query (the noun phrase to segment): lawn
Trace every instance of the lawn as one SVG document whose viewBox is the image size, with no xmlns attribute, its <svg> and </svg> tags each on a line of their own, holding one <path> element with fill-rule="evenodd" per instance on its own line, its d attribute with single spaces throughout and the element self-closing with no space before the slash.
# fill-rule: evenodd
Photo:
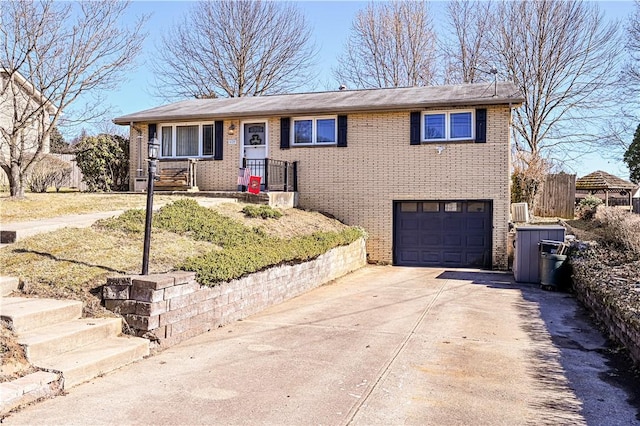
<svg viewBox="0 0 640 426">
<path fill-rule="evenodd" d="M 284 210 L 279 219 L 250 217 L 242 212 L 246 204 L 231 202 L 206 208 L 187 197 L 173 196 L 160 199 L 168 205 L 154 214 L 149 273 L 160 273 L 178 269 L 193 270 L 212 286 L 219 280 L 230 279 L 283 262 L 298 262 L 317 256 L 318 251 L 350 242 L 337 238 L 349 231 L 348 239 L 356 235 L 346 226 L 319 213 L 293 209 Z M 118 218 L 100 221 L 89 228 L 67 228 L 31 237 L 0 249 L 0 261 L 3 275 L 16 276 L 22 280 L 24 294 L 43 297 L 80 299 L 85 303 L 85 316 L 108 315 L 100 305 L 100 289 L 108 276 L 140 273 L 142 264 L 144 209 L 131 209 Z M 95 211 L 99 205 L 104 210 L 144 206 L 145 197 L 134 194 L 30 194 L 27 201 L 2 200 L 2 219 L 20 216 L 18 206 L 28 206 L 30 218 L 57 216 L 62 212 L 72 213 Z"/>
<path fill-rule="evenodd" d="M 27 193 L 25 199 L 19 200 L 10 199 L 8 192 L 1 192 L 0 197 L 0 222 L 4 223 L 34 220 L 59 216 L 104 211 L 144 208 L 146 204 L 146 194 L 96 193 L 69 192 L 65 193 Z M 154 204 L 163 204 L 180 198 L 180 196 L 156 195 L 154 197 Z"/>
</svg>

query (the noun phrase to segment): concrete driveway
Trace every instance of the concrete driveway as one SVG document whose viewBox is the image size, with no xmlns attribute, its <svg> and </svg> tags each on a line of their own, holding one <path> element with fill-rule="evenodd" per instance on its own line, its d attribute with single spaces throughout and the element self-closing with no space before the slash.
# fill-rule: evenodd
<svg viewBox="0 0 640 426">
<path fill-rule="evenodd" d="M 623 389 L 624 373 L 607 365 L 611 361 L 603 356 L 606 341 L 568 294 L 541 291 L 537 286 L 514 284 L 511 275 L 479 271 L 388 267 L 367 267 L 348 276 L 240 322 L 197 337 L 140 362 L 70 390 L 68 395 L 34 405 L 5 419 L 6 424 L 117 424 L 348 425 L 491 425 L 558 424 L 629 425 L 638 423 L 638 409 L 628 402 L 637 396 Z"/>
</svg>

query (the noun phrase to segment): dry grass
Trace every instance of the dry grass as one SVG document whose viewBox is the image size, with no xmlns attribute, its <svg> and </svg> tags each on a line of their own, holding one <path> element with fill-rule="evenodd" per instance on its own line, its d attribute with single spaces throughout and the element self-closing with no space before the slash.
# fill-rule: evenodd
<svg viewBox="0 0 640 426">
<path fill-rule="evenodd" d="M 0 274 L 20 277 L 23 286 L 22 291 L 23 295 L 79 300 L 83 302 L 85 316 L 114 316 L 101 305 L 101 289 L 109 275 L 136 274 L 141 272 L 143 238 L 139 233 L 127 234 L 121 231 L 111 231 L 98 227 L 81 229 L 69 228 L 35 236 L 0 248 Z M 1 221 L 20 221 L 91 212 L 144 208 L 146 200 L 144 194 L 47 193 L 43 194 L 28 194 L 27 200 L 13 201 L 6 196 L 0 196 Z M 241 211 L 246 204 L 232 202 L 216 205 L 211 208 L 242 223 L 250 228 L 259 227 L 270 235 L 285 238 L 308 235 L 318 231 L 343 231 L 346 226 L 319 213 L 292 209 L 283 211 L 283 216 L 277 220 L 246 217 Z M 169 271 L 189 257 L 194 257 L 216 248 L 212 243 L 197 240 L 153 228 L 149 270 L 152 274 Z M 21 346 L 17 345 L 15 337 L 4 325 L 0 325 L 0 352 L 3 367 L 0 371 L 0 382 L 15 378 L 33 371 L 24 357 Z M 162 204 L 186 197 L 178 196 L 156 196 L 154 205 Z"/>
<path fill-rule="evenodd" d="M 0 193 L 0 222 L 4 223 L 42 219 L 65 215 L 79 214 L 103 211 L 124 210 L 145 207 L 146 195 L 142 193 L 138 194 L 106 193 L 83 193 L 79 192 L 65 193 L 27 193 L 26 198 L 22 200 L 15 200 L 10 198 L 9 193 Z M 154 197 L 154 205 L 162 204 L 185 197 L 180 196 L 156 195 Z"/>
<path fill-rule="evenodd" d="M 330 231 L 339 232 L 345 229 L 346 226 L 334 219 L 329 218 L 317 212 L 306 211 L 297 209 L 282 210 L 283 216 L 277 220 L 273 219 L 249 218 L 241 210 L 248 204 L 240 203 L 225 203 L 211 207 L 211 208 L 226 216 L 230 217 L 249 227 L 256 227 L 262 229 L 269 235 L 284 238 L 292 238 L 311 234 L 320 231 Z"/>
<path fill-rule="evenodd" d="M 84 301 L 86 315 L 100 316 L 105 313 L 100 307 L 99 291 L 108 276 L 140 273 L 143 241 L 138 235 L 132 237 L 124 233 L 99 231 L 93 228 L 67 228 L 36 236 L 0 249 L 0 260 L 3 275 L 16 276 L 22 280 L 24 294 L 46 297 L 74 299 Z M 196 241 L 170 233 L 153 230 L 149 269 L 151 273 L 166 272 L 185 259 L 211 249 L 211 243 Z"/>
<path fill-rule="evenodd" d="M 84 314 L 88 316 L 110 315 L 100 306 L 100 290 L 109 275 L 136 274 L 141 272 L 143 237 L 139 234 L 129 234 L 92 227 L 83 229 L 67 228 L 29 238 L 7 246 L 0 249 L 1 274 L 19 277 L 23 284 L 23 294 L 44 297 L 75 299 L 84 301 Z M 17 207 L 26 206 L 28 216 L 34 218 L 101 210 L 108 210 L 144 207 L 145 195 L 133 194 L 48 193 L 44 194 L 29 194 L 28 200 L 18 201 L 1 200 L 3 222 L 6 218 L 25 217 Z M 285 238 L 308 235 L 318 231 L 342 231 L 346 226 L 317 212 L 308 212 L 296 209 L 284 210 L 281 219 L 250 218 L 241 212 L 246 204 L 230 202 L 215 205 L 211 208 L 242 223 L 250 228 L 259 227 L 270 235 Z M 210 251 L 213 247 L 211 243 L 201 241 L 153 228 L 149 269 L 151 274 L 170 271 L 186 259 Z M 160 196 L 157 204 L 186 198 L 182 196 Z"/>
<path fill-rule="evenodd" d="M 595 217 L 596 221 L 602 224 L 605 230 L 602 236 L 605 242 L 611 244 L 618 245 L 622 248 L 631 251 L 640 257 L 640 216 L 614 207 L 609 207 L 599 206 L 596 211 Z"/>
</svg>

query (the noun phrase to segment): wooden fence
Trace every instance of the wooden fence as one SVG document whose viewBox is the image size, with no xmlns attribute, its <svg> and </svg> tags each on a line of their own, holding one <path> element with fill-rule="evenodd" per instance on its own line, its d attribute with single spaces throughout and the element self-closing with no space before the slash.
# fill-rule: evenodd
<svg viewBox="0 0 640 426">
<path fill-rule="evenodd" d="M 77 165 L 74 154 L 48 154 L 71 164 L 72 169 L 67 183 L 66 183 L 61 186 L 65 187 L 77 189 L 81 191 L 87 191 L 87 185 L 83 181 L 83 177 L 82 173 L 80 169 Z"/>
<path fill-rule="evenodd" d="M 562 173 L 557 174 L 551 174 L 547 176 L 543 184 L 536 197 L 533 215 L 540 217 L 558 217 L 562 218 L 573 219 L 575 210 L 575 189 L 576 175 Z"/>
</svg>

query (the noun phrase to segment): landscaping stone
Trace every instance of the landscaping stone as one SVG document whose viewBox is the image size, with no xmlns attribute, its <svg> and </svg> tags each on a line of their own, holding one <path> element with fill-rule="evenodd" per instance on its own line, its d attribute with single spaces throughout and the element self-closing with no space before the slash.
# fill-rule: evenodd
<svg viewBox="0 0 640 426">
<path fill-rule="evenodd" d="M 106 300 L 126 300 L 130 298 L 130 291 L 131 287 L 126 285 L 105 285 L 103 288 L 103 298 Z"/>
</svg>

